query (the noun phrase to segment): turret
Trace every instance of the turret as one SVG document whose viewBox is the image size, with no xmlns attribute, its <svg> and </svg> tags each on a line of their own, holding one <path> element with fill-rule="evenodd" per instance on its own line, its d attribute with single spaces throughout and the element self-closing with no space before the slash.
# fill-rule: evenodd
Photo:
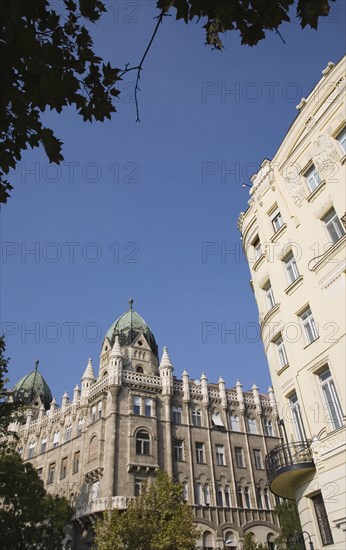
<svg viewBox="0 0 346 550">
<path fill-rule="evenodd" d="M 259 393 L 259 390 L 256 384 L 253 384 L 252 388 L 251 389 L 253 394 L 254 400 L 256 407 L 257 414 L 261 414 L 262 410 Z"/>
<path fill-rule="evenodd" d="M 182 374 L 183 388 L 183 399 L 185 402 L 189 402 L 190 400 L 189 381 L 189 377 L 188 373 L 185 368 Z"/>
<path fill-rule="evenodd" d="M 244 403 L 244 398 L 243 394 L 242 385 L 238 379 L 236 383 L 236 387 L 237 399 L 239 403 L 239 408 L 243 413 L 245 408 Z"/>
<path fill-rule="evenodd" d="M 88 395 L 90 387 L 94 383 L 95 379 L 95 377 L 92 364 L 92 360 L 93 359 L 89 358 L 87 366 L 82 377 L 81 390 L 81 395 L 82 397 L 86 397 Z"/>
<path fill-rule="evenodd" d="M 270 405 L 272 408 L 274 416 L 277 418 L 279 417 L 277 406 L 277 403 L 275 397 L 274 391 L 272 386 L 269 386 L 268 390 L 268 394 L 270 403 Z"/>
<path fill-rule="evenodd" d="M 227 400 L 225 387 L 225 383 L 222 377 L 220 377 L 218 381 L 219 391 L 219 395 L 220 395 L 222 407 L 225 409 L 227 409 Z"/>
<path fill-rule="evenodd" d="M 123 354 L 120 345 L 118 335 L 115 338 L 114 344 L 111 351 L 109 355 L 109 385 L 121 385 L 123 364 Z"/>
<path fill-rule="evenodd" d="M 208 405 L 209 401 L 208 386 L 208 380 L 205 374 L 206 373 L 202 373 L 200 380 L 201 384 L 201 390 L 203 398 L 203 404 Z"/>
<path fill-rule="evenodd" d="M 168 352 L 167 347 L 163 347 L 163 353 L 160 364 L 159 369 L 159 373 L 162 380 L 163 395 L 173 395 L 173 368 Z"/>
<path fill-rule="evenodd" d="M 62 407 L 61 407 L 63 411 L 65 410 L 69 402 L 69 397 L 67 392 L 65 391 L 64 395 L 62 397 Z"/>
</svg>

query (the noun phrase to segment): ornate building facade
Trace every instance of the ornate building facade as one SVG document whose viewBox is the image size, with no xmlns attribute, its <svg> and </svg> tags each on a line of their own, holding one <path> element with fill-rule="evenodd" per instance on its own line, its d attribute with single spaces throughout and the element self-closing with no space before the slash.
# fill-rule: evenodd
<svg viewBox="0 0 346 550">
<path fill-rule="evenodd" d="M 65 495 L 75 508 L 74 519 L 64 544 L 65 548 L 89 549 L 92 544 L 94 519 L 102 512 L 113 508 L 126 509 L 130 500 L 140 493 L 142 483 L 153 477 L 159 469 L 165 470 L 183 486 L 185 500 L 191 505 L 201 535 L 197 549 L 240 549 L 245 532 L 251 532 L 258 541 L 266 543 L 273 550 L 279 527 L 273 509 L 277 500 L 269 491 L 263 459 L 280 441 L 277 425 L 277 410 L 272 387 L 267 395 L 261 394 L 255 385 L 245 393 L 239 380 L 233 389 L 227 389 L 221 377 L 217 383 L 209 383 L 204 373 L 199 380 L 191 381 L 185 369 L 180 380 L 176 379 L 166 347 L 159 362 L 155 337 L 147 324 L 133 309 L 130 300 L 130 309 L 111 326 L 103 341 L 97 376 L 90 359 L 81 380 L 81 387 L 76 386 L 71 401 L 66 392 L 59 408 L 37 367 L 14 386 L 14 399 L 19 399 L 27 405 L 25 424 L 14 426 L 20 437 L 19 451 L 23 459 L 32 462 L 49 492 Z"/>
<path fill-rule="evenodd" d="M 345 57 L 336 65 L 329 63 L 317 85 L 306 99 L 302 99 L 297 108 L 299 113 L 272 161 L 264 160 L 258 173 L 253 176 L 248 210 L 240 215 L 238 224 L 251 273 L 251 283 L 258 306 L 260 329 L 278 405 L 284 444 L 267 454 L 266 463 L 271 489 L 276 495 L 296 500 L 306 540 L 310 538 L 316 548 L 328 547 L 342 550 L 346 547 L 345 456 L 346 429 L 345 424 L 345 272 L 346 268 L 345 247 L 346 243 L 345 186 L 346 136 L 345 105 Z"/>
</svg>

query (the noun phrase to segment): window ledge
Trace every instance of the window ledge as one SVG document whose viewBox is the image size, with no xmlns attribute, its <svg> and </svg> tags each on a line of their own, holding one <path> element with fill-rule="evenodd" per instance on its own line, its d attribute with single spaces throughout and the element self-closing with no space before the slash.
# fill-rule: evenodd
<svg viewBox="0 0 346 550">
<path fill-rule="evenodd" d="M 289 368 L 289 363 L 288 363 L 282 367 L 278 370 L 276 374 L 279 376 L 287 369 Z"/>
<path fill-rule="evenodd" d="M 301 275 L 296 279 L 285 289 L 285 293 L 289 295 L 293 293 L 301 284 L 303 280 L 303 276 Z"/>
<path fill-rule="evenodd" d="M 306 349 L 313 344 L 319 340 L 319 336 L 310 342 L 305 346 L 304 347 L 303 349 L 305 350 Z"/>
<path fill-rule="evenodd" d="M 315 259 L 313 257 L 308 264 L 308 267 L 310 271 L 314 271 L 318 272 L 320 268 L 324 266 L 327 262 L 331 263 L 330 260 L 346 242 L 346 234 L 345 234 L 323 254 L 322 258 L 318 261 L 316 263 L 313 267 L 309 267 L 310 263 Z"/>
<path fill-rule="evenodd" d="M 256 261 L 253 266 L 253 270 L 256 271 L 257 271 L 260 266 L 264 263 L 265 259 L 265 255 L 263 252 L 258 259 Z"/>
<path fill-rule="evenodd" d="M 287 228 L 287 224 L 285 222 L 272 236 L 270 239 L 271 242 L 275 242 L 281 237 L 284 232 L 285 234 L 285 232 Z"/>
<path fill-rule="evenodd" d="M 306 197 L 306 200 L 309 202 L 313 202 L 325 188 L 326 186 L 326 180 L 322 180 L 318 186 Z"/>
<path fill-rule="evenodd" d="M 266 323 L 280 308 L 280 303 L 277 303 L 266 313 L 262 320 L 260 324 L 262 330 L 263 327 Z"/>
</svg>

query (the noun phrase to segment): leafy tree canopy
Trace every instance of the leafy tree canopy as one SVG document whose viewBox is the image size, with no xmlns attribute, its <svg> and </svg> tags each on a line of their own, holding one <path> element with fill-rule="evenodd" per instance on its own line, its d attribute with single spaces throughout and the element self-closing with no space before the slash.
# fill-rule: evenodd
<svg viewBox="0 0 346 550">
<path fill-rule="evenodd" d="M 299 515 L 295 501 L 285 501 L 280 504 L 276 505 L 275 510 L 281 525 L 281 532 L 279 537 L 274 541 L 279 549 L 285 549 L 290 536 L 295 535 L 299 538 L 299 536 L 302 532 Z M 304 541 L 302 545 L 299 541 L 293 544 L 293 548 L 296 550 L 300 550 L 304 545 Z"/>
<path fill-rule="evenodd" d="M 170 11 L 175 10 L 176 18 L 188 22 L 196 18 L 205 21 L 206 43 L 218 49 L 222 48 L 221 34 L 228 30 L 235 30 L 240 33 L 241 43 L 253 46 L 265 37 L 265 31 L 277 30 L 284 21 L 288 22 L 297 15 L 303 29 L 307 24 L 316 29 L 319 17 L 328 15 L 331 0 L 298 0 L 296 11 L 289 11 L 296 0 L 157 0 L 157 8 L 161 11 L 151 40 L 138 67 L 126 67 L 122 70 L 113 67 L 95 54 L 91 35 L 85 24 L 97 22 L 106 8 L 102 0 L 64 0 L 59 4 L 63 9 L 59 14 L 49 0 L 1 0 L 0 7 L 0 180 L 0 203 L 6 203 L 12 186 L 7 175 L 20 159 L 24 150 L 30 147 L 43 146 L 50 162 L 60 163 L 63 158 L 61 151 L 62 143 L 54 134 L 52 129 L 44 126 L 41 120 L 42 113 L 48 109 L 60 113 L 66 106 L 73 106 L 85 121 L 103 121 L 115 112 L 114 99 L 120 94 L 116 84 L 129 70 L 138 69 L 135 93 L 138 118 L 137 90 L 142 65 L 159 25 Z"/>
<path fill-rule="evenodd" d="M 34 548 L 45 550 L 55 550 L 60 547 L 65 534 L 64 530 L 72 517 L 72 511 L 66 499 L 46 494 L 43 484 L 31 463 L 24 463 L 16 452 L 0 452 L 0 519 L 1 549 L 6 550 L 24 550 Z"/>
<path fill-rule="evenodd" d="M 9 445 L 7 440 L 3 439 L 8 433 L 9 424 L 16 419 L 19 419 L 20 416 L 19 405 L 9 402 L 5 385 L 7 381 L 8 366 L 9 358 L 4 357 L 5 347 L 5 342 L 3 337 L 0 337 L 0 450 L 3 449 L 8 448 Z"/>
<path fill-rule="evenodd" d="M 105 514 L 104 518 L 96 523 L 96 543 L 99 550 L 196 550 L 196 540 L 200 535 L 193 521 L 193 517 L 190 507 L 182 500 L 182 487 L 172 482 L 168 474 L 160 471 L 152 483 L 145 484 L 141 495 L 132 502 L 124 513 L 114 509 L 111 513 Z"/>
<path fill-rule="evenodd" d="M 247 532 L 244 536 L 243 549 L 246 550 L 268 550 L 268 546 L 264 544 L 256 542 L 252 533 L 251 532 Z"/>
</svg>

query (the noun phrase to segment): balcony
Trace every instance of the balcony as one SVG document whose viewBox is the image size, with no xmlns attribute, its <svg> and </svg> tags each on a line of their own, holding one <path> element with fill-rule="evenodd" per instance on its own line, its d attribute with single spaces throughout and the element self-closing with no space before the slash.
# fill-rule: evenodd
<svg viewBox="0 0 346 550">
<path fill-rule="evenodd" d="M 78 519 L 84 516 L 95 514 L 116 508 L 121 510 L 126 509 L 134 497 L 120 496 L 115 496 L 109 497 L 96 498 L 88 501 L 81 505 L 76 507 L 75 514 L 73 519 Z"/>
<path fill-rule="evenodd" d="M 310 446 L 311 441 L 302 441 L 294 443 L 276 446 L 266 457 L 265 464 L 271 491 L 278 496 L 289 499 L 294 500 L 296 492 L 299 487 L 304 481 L 307 475 L 315 470 L 315 467 Z"/>
</svg>

